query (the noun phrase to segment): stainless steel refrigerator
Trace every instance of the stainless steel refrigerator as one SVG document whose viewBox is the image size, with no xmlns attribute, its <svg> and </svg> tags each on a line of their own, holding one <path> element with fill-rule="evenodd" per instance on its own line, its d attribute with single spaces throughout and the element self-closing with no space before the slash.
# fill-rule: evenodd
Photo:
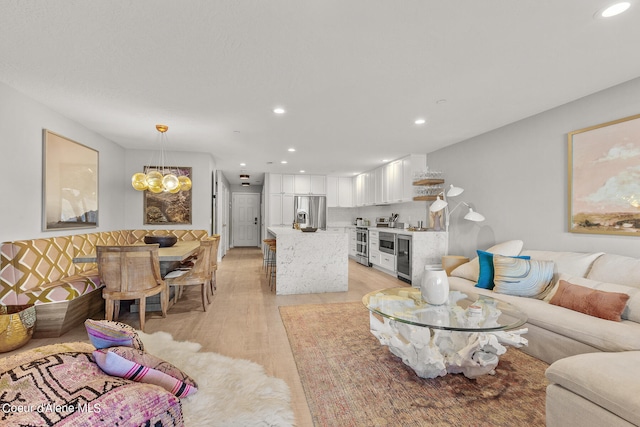
<svg viewBox="0 0 640 427">
<path fill-rule="evenodd" d="M 294 221 L 298 224 L 300 228 L 314 228 L 326 230 L 326 219 L 327 213 L 326 196 L 295 196 L 294 201 Z"/>
</svg>

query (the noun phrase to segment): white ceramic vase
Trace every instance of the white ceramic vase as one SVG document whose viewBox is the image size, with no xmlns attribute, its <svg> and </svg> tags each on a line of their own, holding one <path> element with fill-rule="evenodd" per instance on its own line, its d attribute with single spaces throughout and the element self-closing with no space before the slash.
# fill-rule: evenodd
<svg viewBox="0 0 640 427">
<path fill-rule="evenodd" d="M 430 305 L 441 305 L 448 302 L 449 290 L 449 282 L 445 271 L 441 268 L 430 266 L 425 266 L 425 270 L 421 282 L 421 294 L 423 299 Z"/>
</svg>

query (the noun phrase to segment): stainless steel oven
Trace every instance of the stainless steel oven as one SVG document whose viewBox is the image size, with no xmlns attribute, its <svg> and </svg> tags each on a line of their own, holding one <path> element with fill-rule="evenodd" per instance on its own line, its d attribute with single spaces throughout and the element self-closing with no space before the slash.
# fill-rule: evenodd
<svg viewBox="0 0 640 427">
<path fill-rule="evenodd" d="M 379 251 L 389 254 L 394 255 L 396 254 L 396 241 L 395 234 L 381 231 L 379 234 Z"/>
<path fill-rule="evenodd" d="M 364 227 L 356 227 L 356 261 L 361 264 L 369 266 L 369 240 L 368 229 Z"/>
<path fill-rule="evenodd" d="M 396 265 L 397 277 L 406 282 L 411 283 L 412 277 L 412 263 L 411 259 L 412 241 L 412 237 L 409 235 L 397 234 L 397 246 Z"/>
</svg>

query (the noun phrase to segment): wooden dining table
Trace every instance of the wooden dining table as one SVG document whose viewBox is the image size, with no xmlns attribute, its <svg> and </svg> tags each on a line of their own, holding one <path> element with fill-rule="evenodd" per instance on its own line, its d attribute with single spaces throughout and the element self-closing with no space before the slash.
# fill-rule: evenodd
<svg viewBox="0 0 640 427">
<path fill-rule="evenodd" d="M 199 240 L 193 241 L 179 241 L 170 247 L 160 247 L 158 250 L 158 255 L 160 267 L 160 272 L 162 277 L 179 266 L 181 262 L 193 255 L 198 251 L 200 244 Z M 155 311 L 161 310 L 159 295 L 155 295 L 147 298 L 146 307 L 146 312 Z M 93 263 L 97 262 L 97 257 L 96 252 L 72 258 L 74 263 Z M 130 306 L 130 312 L 138 312 L 139 306 L 137 301 Z M 171 297 L 169 301 L 174 301 Z M 140 245 L 144 245 L 142 242 Z"/>
<path fill-rule="evenodd" d="M 161 274 L 163 276 L 175 266 L 197 252 L 200 242 L 196 240 L 197 241 L 179 241 L 170 247 L 160 247 L 158 250 L 158 256 L 160 264 Z M 74 263 L 92 263 L 97 262 L 97 257 L 96 252 L 78 256 L 72 259 Z"/>
</svg>

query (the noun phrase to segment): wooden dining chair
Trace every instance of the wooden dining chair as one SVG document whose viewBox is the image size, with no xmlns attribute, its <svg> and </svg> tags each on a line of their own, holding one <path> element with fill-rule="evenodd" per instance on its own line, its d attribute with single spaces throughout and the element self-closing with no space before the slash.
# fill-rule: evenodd
<svg viewBox="0 0 640 427">
<path fill-rule="evenodd" d="M 204 311 L 207 312 L 207 306 L 210 302 L 209 293 L 209 289 L 211 281 L 211 254 L 215 241 L 212 239 L 205 239 L 200 241 L 200 246 L 193 262 L 194 264 L 192 268 L 175 270 L 165 275 L 165 280 L 168 286 L 176 286 L 174 298 L 174 303 L 176 303 L 181 295 L 184 286 L 192 286 L 201 285 L 202 302 Z"/>
<path fill-rule="evenodd" d="M 159 244 L 154 245 L 114 246 L 96 246 L 98 269 L 101 282 L 105 285 L 102 296 L 105 300 L 105 316 L 107 320 L 117 320 L 119 315 L 120 301 L 124 300 L 139 299 L 139 309 L 140 329 L 144 332 L 146 309 L 146 298 L 161 293 L 161 308 L 163 317 L 166 317 L 168 305 L 168 288 L 160 273 L 158 253 Z"/>
<path fill-rule="evenodd" d="M 218 254 L 220 242 L 220 234 L 212 234 L 209 239 L 213 240 L 214 242 L 212 249 L 211 256 L 211 271 L 210 292 L 213 297 L 214 292 L 217 288 L 217 281 L 216 274 L 218 267 L 217 261 L 218 259 Z"/>
</svg>

